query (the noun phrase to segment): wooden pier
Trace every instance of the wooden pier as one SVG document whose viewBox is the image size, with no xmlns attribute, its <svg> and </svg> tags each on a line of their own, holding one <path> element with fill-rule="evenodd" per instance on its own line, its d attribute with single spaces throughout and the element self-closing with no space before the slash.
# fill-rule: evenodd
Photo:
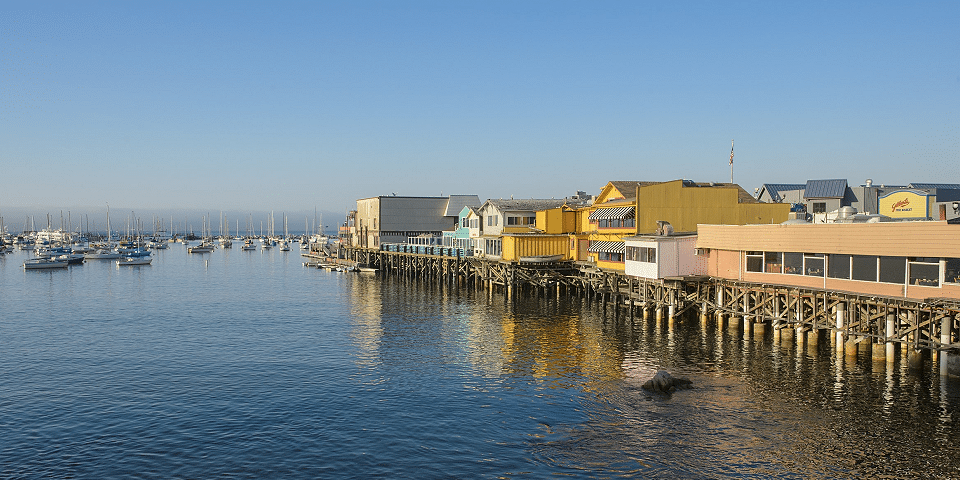
<svg viewBox="0 0 960 480">
<path fill-rule="evenodd" d="M 365 248 L 342 248 L 337 256 L 342 260 L 375 268 L 383 275 L 420 279 L 455 288 L 487 289 L 511 297 L 515 295 L 535 295 L 578 296 L 593 299 L 615 316 L 655 315 L 673 320 L 697 317 L 687 312 L 696 312 L 704 323 L 712 318 L 719 323 L 747 331 L 773 329 L 774 337 L 789 336 L 799 341 L 829 341 L 838 350 L 850 355 L 868 351 L 874 359 L 892 361 L 898 352 L 913 365 L 918 365 L 923 355 L 944 355 L 940 365 L 942 374 L 960 374 L 958 333 L 960 329 L 960 300 L 939 298 L 919 300 L 899 297 L 868 296 L 855 293 L 761 284 L 706 277 L 680 277 L 652 280 L 629 277 L 620 272 L 599 269 L 589 264 L 570 262 L 520 263 L 450 255 L 450 249 L 424 253 L 399 252 Z"/>
</svg>

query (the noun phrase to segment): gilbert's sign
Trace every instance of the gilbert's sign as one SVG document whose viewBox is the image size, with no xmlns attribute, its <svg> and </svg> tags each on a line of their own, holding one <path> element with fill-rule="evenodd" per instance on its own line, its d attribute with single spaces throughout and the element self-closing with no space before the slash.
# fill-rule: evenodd
<svg viewBox="0 0 960 480">
<path fill-rule="evenodd" d="M 895 218 L 924 218 L 928 217 L 929 195 L 920 192 L 905 190 L 890 193 L 883 196 L 878 199 L 878 208 L 880 214 Z"/>
</svg>

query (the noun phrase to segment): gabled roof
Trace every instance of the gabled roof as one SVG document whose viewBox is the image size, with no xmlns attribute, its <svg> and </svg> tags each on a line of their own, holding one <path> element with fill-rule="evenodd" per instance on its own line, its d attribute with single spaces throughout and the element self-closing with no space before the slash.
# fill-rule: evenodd
<svg viewBox="0 0 960 480">
<path fill-rule="evenodd" d="M 540 211 L 560 207 L 566 203 L 566 199 L 489 199 L 486 203 L 494 206 L 502 212 L 515 211 Z"/>
<path fill-rule="evenodd" d="M 604 194 L 608 192 L 611 187 L 619 192 L 623 196 L 623 200 L 631 202 L 636 200 L 636 189 L 639 187 L 656 184 L 663 182 L 640 181 L 609 181 L 601 190 L 600 194 L 594 199 L 594 204 L 602 198 L 606 198 Z M 604 204 L 611 201 L 618 201 L 622 199 L 614 199 L 603 202 Z"/>
<path fill-rule="evenodd" d="M 763 184 L 761 188 L 767 192 L 773 202 L 781 202 L 783 199 L 783 192 L 804 190 L 806 184 L 780 184 L 766 183 L 768 184 Z"/>
<path fill-rule="evenodd" d="M 452 195 L 449 196 L 444 216 L 459 216 L 460 213 L 465 206 L 477 206 L 482 205 L 478 195 Z"/>
<path fill-rule="evenodd" d="M 938 183 L 911 183 L 907 186 L 910 188 L 927 189 L 953 189 L 960 190 L 960 184 Z"/>
<path fill-rule="evenodd" d="M 805 187 L 804 198 L 808 199 L 827 198 L 842 198 L 845 196 L 847 187 L 847 179 L 829 179 L 827 180 L 808 180 Z"/>
</svg>

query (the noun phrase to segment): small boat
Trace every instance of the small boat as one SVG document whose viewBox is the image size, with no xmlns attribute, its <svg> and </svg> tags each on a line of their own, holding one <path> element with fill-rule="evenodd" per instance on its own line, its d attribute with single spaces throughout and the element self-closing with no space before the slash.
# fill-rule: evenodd
<svg viewBox="0 0 960 480">
<path fill-rule="evenodd" d="M 188 253 L 209 253 L 213 251 L 215 247 L 214 245 L 206 242 L 202 242 L 197 245 L 192 247 L 188 247 Z"/>
<path fill-rule="evenodd" d="M 119 266 L 123 265 L 127 266 L 150 265 L 152 261 L 152 258 L 148 256 L 138 256 L 136 257 L 124 257 L 117 260 L 117 265 Z"/>
<path fill-rule="evenodd" d="M 83 255 L 85 259 L 118 259 L 124 256 L 120 252 L 114 249 L 97 249 L 95 252 L 86 253 Z"/>
<path fill-rule="evenodd" d="M 162 242 L 158 241 L 152 241 L 147 244 L 147 248 L 155 250 L 163 249 L 167 249 L 168 247 L 167 243 Z"/>
<path fill-rule="evenodd" d="M 252 240 L 247 239 L 242 246 L 242 250 L 248 251 L 251 250 L 256 250 L 256 246 L 253 244 Z"/>
<path fill-rule="evenodd" d="M 42 258 L 32 258 L 24 261 L 23 267 L 25 270 L 36 269 L 66 268 L 68 265 L 68 261 L 55 258 Z"/>
<path fill-rule="evenodd" d="M 282 251 L 290 251 L 290 249 L 289 244 L 285 241 L 281 241 L 283 242 L 280 242 L 279 250 Z"/>
</svg>

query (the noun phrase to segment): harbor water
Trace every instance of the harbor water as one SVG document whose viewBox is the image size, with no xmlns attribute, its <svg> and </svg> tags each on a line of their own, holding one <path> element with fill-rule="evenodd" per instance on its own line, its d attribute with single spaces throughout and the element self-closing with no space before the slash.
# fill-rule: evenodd
<svg viewBox="0 0 960 480">
<path fill-rule="evenodd" d="M 826 337 L 815 343 L 773 338 L 772 331 L 744 332 L 740 321 L 726 325 L 692 316 L 673 321 L 618 316 L 585 299 L 537 296 L 508 299 L 500 293 L 361 274 L 332 272 L 304 267 L 296 246 L 290 252 L 231 249 L 191 255 L 180 243 L 154 253 L 153 265 L 118 267 L 114 261 L 91 261 L 62 270 L 24 271 L 25 251 L 0 256 L 0 478 L 960 478 L 960 381 L 942 379 L 930 359 L 912 370 L 899 354 L 893 363 L 837 353 Z M 695 388 L 666 395 L 651 394 L 640 387 L 660 369 L 691 379 Z"/>
</svg>

